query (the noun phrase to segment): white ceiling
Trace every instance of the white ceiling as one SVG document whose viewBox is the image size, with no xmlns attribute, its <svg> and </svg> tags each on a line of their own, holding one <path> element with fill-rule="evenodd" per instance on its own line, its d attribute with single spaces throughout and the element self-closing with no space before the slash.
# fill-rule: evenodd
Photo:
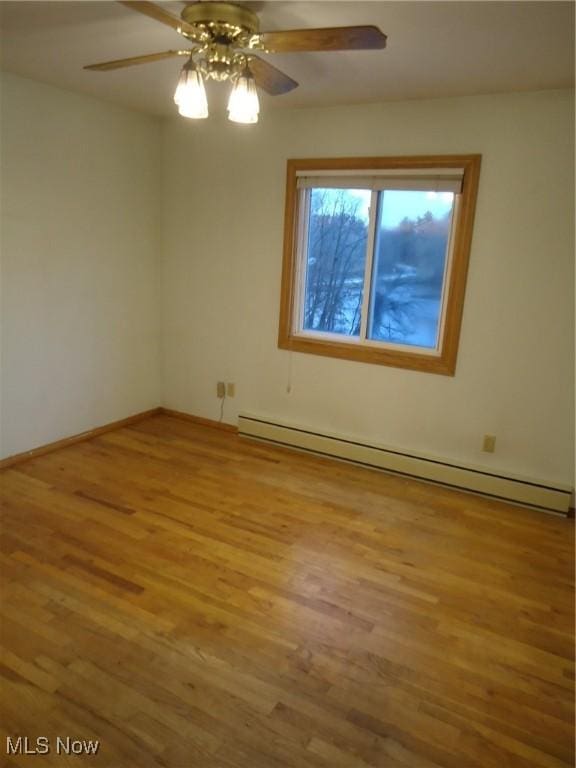
<svg viewBox="0 0 576 768">
<path fill-rule="evenodd" d="M 309 106 L 574 87 L 574 2 L 519 1 L 445 2 L 404 0 L 400 2 L 353 2 L 273 0 L 248 4 L 259 11 L 262 30 L 366 24 L 377 24 L 388 36 L 387 49 L 376 51 L 278 54 L 267 58 L 301 84 L 294 92 L 276 97 L 262 96 L 264 107 Z M 172 96 L 182 60 L 175 59 L 109 72 L 83 71 L 82 65 L 187 46 L 174 30 L 114 2 L 0 2 L 2 69 L 153 114 L 174 115 Z M 184 3 L 168 2 L 161 5 L 178 16 Z M 226 87 L 210 82 L 213 92 Z"/>
</svg>

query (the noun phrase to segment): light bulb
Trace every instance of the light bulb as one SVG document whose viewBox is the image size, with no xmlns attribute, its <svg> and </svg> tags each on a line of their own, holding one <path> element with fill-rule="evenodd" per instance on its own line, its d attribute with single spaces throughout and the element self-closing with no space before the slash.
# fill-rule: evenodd
<svg viewBox="0 0 576 768">
<path fill-rule="evenodd" d="M 259 106 L 259 102 L 254 79 L 247 68 L 238 78 L 231 92 L 228 103 L 228 116 L 231 121 L 250 124 L 258 122 Z"/>
<path fill-rule="evenodd" d="M 179 114 L 185 117 L 197 119 L 208 118 L 208 108 L 206 94 L 202 77 L 191 61 L 189 61 L 182 70 L 174 96 L 174 100 L 178 107 Z"/>
</svg>

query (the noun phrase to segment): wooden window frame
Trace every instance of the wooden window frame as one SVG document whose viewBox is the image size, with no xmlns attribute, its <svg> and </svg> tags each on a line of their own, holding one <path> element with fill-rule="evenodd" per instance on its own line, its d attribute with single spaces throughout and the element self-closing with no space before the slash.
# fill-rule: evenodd
<svg viewBox="0 0 576 768">
<path fill-rule="evenodd" d="M 477 196 L 481 159 L 481 154 L 466 155 L 331 158 L 311 159 L 288 159 L 287 166 L 284 241 L 278 346 L 282 349 L 361 362 L 391 366 L 451 376 L 455 373 Z M 298 312 L 296 304 L 299 278 L 297 258 L 299 222 L 297 179 L 298 171 L 312 174 L 316 171 L 355 171 L 369 175 L 370 171 L 409 169 L 443 169 L 447 168 L 463 168 L 462 190 L 455 208 L 452 230 L 452 258 L 448 282 L 444 287 L 445 297 L 444 323 L 440 333 L 439 351 L 429 354 L 384 346 L 378 342 L 362 343 L 297 333 L 295 329 Z"/>
</svg>

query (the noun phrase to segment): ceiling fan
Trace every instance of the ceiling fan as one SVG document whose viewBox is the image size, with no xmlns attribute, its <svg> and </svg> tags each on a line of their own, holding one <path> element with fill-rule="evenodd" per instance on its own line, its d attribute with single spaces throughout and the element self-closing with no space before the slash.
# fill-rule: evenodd
<svg viewBox="0 0 576 768">
<path fill-rule="evenodd" d="M 187 57 L 174 97 L 181 115 L 193 118 L 204 118 L 209 115 L 203 79 L 211 79 L 220 82 L 230 80 L 233 84 L 228 105 L 229 119 L 236 122 L 249 123 L 257 122 L 259 109 L 256 86 L 273 95 L 283 94 L 297 87 L 298 83 L 254 52 L 272 53 L 380 49 L 386 46 L 386 37 L 378 27 L 371 25 L 261 32 L 258 15 L 247 7 L 236 3 L 201 0 L 185 5 L 180 19 L 152 2 L 129 0 L 120 0 L 121 4 L 170 27 L 184 37 L 193 47 L 182 50 L 178 49 L 84 66 L 87 70 L 106 71 L 176 57 Z"/>
</svg>

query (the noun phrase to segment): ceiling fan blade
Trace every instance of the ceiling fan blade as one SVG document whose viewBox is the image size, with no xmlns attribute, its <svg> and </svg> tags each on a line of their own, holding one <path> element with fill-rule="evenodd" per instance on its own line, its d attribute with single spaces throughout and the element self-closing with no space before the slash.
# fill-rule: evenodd
<svg viewBox="0 0 576 768">
<path fill-rule="evenodd" d="M 249 68 L 255 79 L 256 85 L 271 95 L 279 95 L 290 91 L 299 86 L 298 83 L 287 75 L 263 59 L 256 56 L 250 55 Z"/>
<path fill-rule="evenodd" d="M 377 26 L 369 25 L 365 26 L 356 26 L 278 31 L 263 33 L 261 37 L 263 43 L 270 52 L 292 52 L 379 49 L 384 48 L 386 44 L 386 37 Z"/>
<path fill-rule="evenodd" d="M 153 62 L 173 57 L 190 55 L 191 51 L 172 50 L 163 52 L 133 57 L 118 60 L 108 61 L 82 67 L 87 70 L 104 71 L 117 69 L 145 63 Z"/>
<path fill-rule="evenodd" d="M 196 32 L 193 26 L 181 19 L 169 13 L 159 6 L 153 3 L 142 0 L 117 0 L 121 4 L 135 11 L 143 14 L 172 28 L 179 33 L 185 33 L 194 39 Z"/>
</svg>

